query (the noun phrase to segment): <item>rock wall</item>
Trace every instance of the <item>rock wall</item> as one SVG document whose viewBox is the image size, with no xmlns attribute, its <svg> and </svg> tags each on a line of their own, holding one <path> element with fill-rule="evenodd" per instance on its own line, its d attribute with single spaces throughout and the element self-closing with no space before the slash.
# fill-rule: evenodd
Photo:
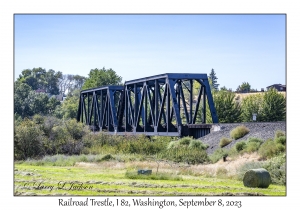
<svg viewBox="0 0 300 210">
<path fill-rule="evenodd" d="M 240 125 L 243 125 L 247 127 L 250 131 L 248 134 L 241 138 L 237 140 L 233 140 L 230 144 L 222 148 L 230 148 L 240 141 L 246 140 L 250 137 L 255 137 L 264 140 L 264 141 L 271 138 L 273 139 L 277 130 L 280 130 L 286 132 L 286 122 L 252 122 L 250 123 L 226 123 L 222 124 L 222 123 L 214 125 L 212 130 L 211 133 L 203 137 L 199 138 L 202 142 L 209 145 L 209 148 L 207 150 L 208 154 L 209 154 L 213 153 L 216 149 L 220 148 L 219 145 L 220 139 L 223 137 L 230 138 L 230 131 L 236 127 Z"/>
</svg>

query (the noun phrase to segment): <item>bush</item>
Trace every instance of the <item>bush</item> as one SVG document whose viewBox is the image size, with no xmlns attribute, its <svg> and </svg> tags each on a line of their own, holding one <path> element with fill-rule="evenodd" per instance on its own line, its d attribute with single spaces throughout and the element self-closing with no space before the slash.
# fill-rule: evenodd
<svg viewBox="0 0 300 210">
<path fill-rule="evenodd" d="M 212 163 L 216 163 L 217 162 L 225 156 L 228 156 L 229 152 L 229 151 L 224 149 L 218 148 L 220 149 L 215 150 L 213 154 L 209 155 L 209 158 Z"/>
<path fill-rule="evenodd" d="M 276 155 L 278 155 L 281 151 L 279 150 L 281 150 L 272 139 L 268 139 L 270 140 L 265 141 L 260 147 L 258 151 L 258 153 L 261 157 L 261 158 L 265 159 L 273 157 Z"/>
<path fill-rule="evenodd" d="M 248 137 L 247 144 L 253 142 L 258 143 L 260 146 L 264 141 L 263 140 L 258 138 L 252 137 L 250 137 L 249 139 Z"/>
<path fill-rule="evenodd" d="M 224 138 L 221 138 L 219 145 L 221 148 L 231 143 L 232 141 L 233 140 L 228 138 L 222 137 Z"/>
<path fill-rule="evenodd" d="M 184 137 L 179 140 L 179 145 L 183 145 L 188 146 L 193 139 L 190 137 Z"/>
<path fill-rule="evenodd" d="M 276 138 L 275 139 L 275 143 L 283 145 L 286 145 L 286 136 L 280 136 Z"/>
<path fill-rule="evenodd" d="M 266 122 L 282 121 L 286 119 L 286 101 L 284 95 L 278 92 L 276 89 L 272 88 L 263 94 L 263 102 L 261 106 L 262 120 Z"/>
<path fill-rule="evenodd" d="M 237 143 L 236 142 L 235 147 L 237 152 L 240 152 L 246 148 L 246 142 L 245 141 L 241 141 Z"/>
<path fill-rule="evenodd" d="M 275 138 L 274 136 L 275 139 L 283 136 L 286 136 L 284 131 L 278 130 L 275 132 Z"/>
<path fill-rule="evenodd" d="M 165 151 L 160 154 L 160 158 L 170 160 L 176 162 L 185 162 L 189 164 L 196 164 L 208 162 L 209 159 L 207 154 L 205 150 L 197 149 L 191 149 L 187 147 L 177 147 L 179 148 L 170 149 Z"/>
<path fill-rule="evenodd" d="M 30 119 L 25 119 L 20 125 L 15 128 L 14 142 L 15 158 L 23 160 L 29 158 L 33 158 L 37 157 L 42 156 L 44 155 L 43 140 L 43 134 L 39 128 L 34 122 L 29 120 Z"/>
<path fill-rule="evenodd" d="M 168 150 L 175 149 L 179 147 L 178 141 L 172 141 L 168 144 L 167 149 Z"/>
<path fill-rule="evenodd" d="M 286 155 L 285 154 L 272 158 L 263 165 L 264 168 L 269 172 L 271 177 L 272 183 L 282 185 L 286 185 Z"/>
<path fill-rule="evenodd" d="M 251 153 L 257 151 L 258 151 L 259 148 L 261 144 L 258 142 L 251 141 L 253 142 L 248 142 L 246 143 L 246 147 L 244 149 L 245 152 Z"/>
<path fill-rule="evenodd" d="M 189 145 L 188 148 L 191 149 L 196 149 L 205 150 L 210 146 L 206 144 L 205 144 L 200 140 L 191 140 Z"/>
<path fill-rule="evenodd" d="M 242 126 L 238 126 L 232 130 L 231 129 L 230 136 L 230 137 L 236 140 L 244 136 L 249 133 L 250 130 L 246 127 L 243 124 Z"/>
</svg>

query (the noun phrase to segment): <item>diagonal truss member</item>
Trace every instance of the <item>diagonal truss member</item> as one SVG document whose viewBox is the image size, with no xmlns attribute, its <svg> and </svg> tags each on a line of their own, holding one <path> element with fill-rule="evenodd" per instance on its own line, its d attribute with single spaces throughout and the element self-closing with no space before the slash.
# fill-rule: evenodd
<svg viewBox="0 0 300 210">
<path fill-rule="evenodd" d="M 94 130 L 106 131 L 123 135 L 127 133 L 151 135 L 178 136 L 202 136 L 209 133 L 209 127 L 206 123 L 206 102 L 207 102 L 213 124 L 219 122 L 213 101 L 207 75 L 205 74 L 189 74 L 185 73 L 181 74 L 172 73 L 168 73 L 125 82 L 124 86 L 107 86 L 81 91 L 78 111 L 77 120 L 84 122 L 88 125 L 93 126 Z M 194 134 L 194 132 L 200 132 L 200 134 Z M 198 128 L 198 131 L 192 129 Z"/>
</svg>

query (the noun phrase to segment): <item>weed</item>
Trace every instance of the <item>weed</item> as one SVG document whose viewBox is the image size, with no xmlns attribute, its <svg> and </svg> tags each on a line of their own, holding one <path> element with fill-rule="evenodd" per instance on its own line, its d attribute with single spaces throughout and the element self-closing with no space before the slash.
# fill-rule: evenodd
<svg viewBox="0 0 300 210">
<path fill-rule="evenodd" d="M 239 126 L 238 126 L 232 130 L 231 129 L 230 136 L 230 137 L 236 140 L 244 136 L 249 133 L 250 130 L 245 126 L 243 125 Z"/>
<path fill-rule="evenodd" d="M 245 146 L 244 151 L 248 153 L 252 153 L 258 150 L 260 146 L 260 143 L 258 142 L 250 141 L 252 142 L 247 142 L 246 144 L 246 148 Z"/>
<path fill-rule="evenodd" d="M 275 143 L 283 145 L 286 145 L 286 136 L 280 136 L 276 138 L 275 139 Z"/>
<path fill-rule="evenodd" d="M 246 142 L 245 141 L 241 141 L 237 143 L 236 142 L 235 147 L 237 152 L 240 152 L 246 148 Z"/>
<path fill-rule="evenodd" d="M 273 157 L 281 152 L 280 149 L 272 139 L 268 139 L 270 140 L 265 141 L 260 147 L 258 151 L 258 153 L 261 157 L 261 158 L 265 159 Z"/>
<path fill-rule="evenodd" d="M 210 146 L 208 145 L 203 143 L 202 141 L 198 140 L 191 140 L 189 145 L 188 148 L 191 149 L 196 149 L 205 150 Z"/>
<path fill-rule="evenodd" d="M 222 137 L 224 138 L 221 138 L 219 145 L 221 148 L 231 143 L 232 141 L 233 140 L 228 138 Z"/>
<path fill-rule="evenodd" d="M 286 185 L 286 155 L 285 154 L 272 158 L 266 162 L 263 166 L 269 172 L 271 177 L 272 183 L 282 185 Z"/>
<path fill-rule="evenodd" d="M 278 130 L 275 132 L 275 136 L 274 139 L 278 138 L 282 136 L 286 136 L 284 131 Z"/>
</svg>

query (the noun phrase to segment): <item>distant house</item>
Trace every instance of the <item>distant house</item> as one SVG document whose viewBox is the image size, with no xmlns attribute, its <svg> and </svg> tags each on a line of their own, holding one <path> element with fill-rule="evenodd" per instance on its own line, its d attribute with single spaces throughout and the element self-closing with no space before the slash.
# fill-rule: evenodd
<svg viewBox="0 0 300 210">
<path fill-rule="evenodd" d="M 286 91 L 286 85 L 278 84 L 274 84 L 265 88 L 267 88 L 267 90 L 268 90 L 272 88 L 274 88 L 279 91 Z"/>
</svg>

